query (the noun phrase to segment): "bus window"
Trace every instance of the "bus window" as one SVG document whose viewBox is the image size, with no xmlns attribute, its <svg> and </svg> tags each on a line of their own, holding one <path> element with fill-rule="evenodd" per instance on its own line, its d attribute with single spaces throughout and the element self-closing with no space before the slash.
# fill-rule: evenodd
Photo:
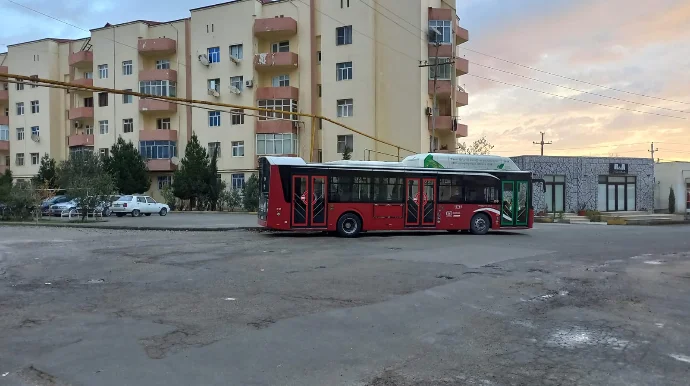
<svg viewBox="0 0 690 386">
<path fill-rule="evenodd" d="M 440 179 L 439 184 L 439 203 L 459 203 L 463 202 L 463 195 L 462 176 L 448 176 Z"/>
<path fill-rule="evenodd" d="M 402 203 L 403 201 L 402 195 L 403 191 L 403 178 L 378 177 L 373 178 L 373 201 L 377 203 Z"/>
</svg>

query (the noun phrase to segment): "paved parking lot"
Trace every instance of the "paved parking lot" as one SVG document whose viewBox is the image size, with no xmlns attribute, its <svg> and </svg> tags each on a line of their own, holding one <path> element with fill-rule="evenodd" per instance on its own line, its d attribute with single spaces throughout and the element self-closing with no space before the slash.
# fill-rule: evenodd
<svg viewBox="0 0 690 386">
<path fill-rule="evenodd" d="M 150 216 L 134 217 L 130 216 L 118 217 L 114 215 L 104 218 L 105 222 L 90 223 L 86 223 L 86 225 L 97 227 L 108 226 L 114 226 L 128 228 L 137 228 L 141 227 L 152 228 L 180 228 L 189 229 L 193 228 L 212 229 L 226 229 L 252 227 L 258 227 L 256 214 L 234 213 L 186 213 L 172 212 L 165 216 L 160 216 L 154 213 Z M 69 222 L 69 218 L 63 217 L 50 217 L 44 216 L 43 220 L 64 223 Z"/>
<path fill-rule="evenodd" d="M 0 384 L 15 385 L 389 385 L 687 385 L 690 369 L 689 293 L 690 289 L 690 226 L 613 227 L 543 224 L 530 231 L 486 235 L 374 233 L 352 240 L 314 234 L 302 235 L 243 232 L 171 232 L 122 230 L 0 227 Z"/>
</svg>

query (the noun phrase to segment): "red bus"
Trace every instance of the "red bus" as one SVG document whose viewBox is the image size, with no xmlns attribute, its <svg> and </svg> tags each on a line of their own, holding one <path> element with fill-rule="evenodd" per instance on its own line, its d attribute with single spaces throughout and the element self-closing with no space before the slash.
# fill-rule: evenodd
<svg viewBox="0 0 690 386">
<path fill-rule="evenodd" d="M 391 230 L 445 230 L 450 232 L 469 231 L 474 234 L 486 234 L 489 230 L 510 229 L 528 229 L 533 227 L 532 184 L 531 172 L 515 170 L 507 171 L 498 170 L 486 171 L 401 166 L 399 162 L 338 161 L 330 163 L 310 164 L 298 157 L 261 157 L 259 161 L 260 200 L 257 221 L 263 227 L 276 230 L 317 230 L 335 232 L 344 237 L 355 237 L 364 231 Z"/>
</svg>

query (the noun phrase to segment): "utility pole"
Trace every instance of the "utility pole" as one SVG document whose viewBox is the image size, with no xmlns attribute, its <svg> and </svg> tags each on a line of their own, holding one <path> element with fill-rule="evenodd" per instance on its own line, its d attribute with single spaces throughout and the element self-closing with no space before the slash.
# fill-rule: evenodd
<svg viewBox="0 0 690 386">
<path fill-rule="evenodd" d="M 432 132 L 429 149 L 432 153 L 436 150 L 434 147 L 435 134 L 436 122 L 436 116 L 438 112 L 437 95 L 437 88 L 436 90 L 438 75 L 438 71 L 439 67 L 438 58 L 439 48 L 441 44 L 440 40 L 442 33 L 432 26 L 430 35 L 434 36 L 435 54 L 434 64 L 420 64 L 419 67 L 429 67 L 434 66 L 433 81 L 433 103 L 431 119 L 432 128 Z M 453 61 L 443 64 L 446 65 Z"/>
<path fill-rule="evenodd" d="M 544 132 L 540 132 L 541 136 L 541 141 L 539 142 L 533 142 L 533 144 L 540 145 L 541 147 L 541 156 L 545 155 L 544 154 L 544 145 L 549 145 L 553 143 L 551 141 L 547 142 L 544 141 L 544 137 L 545 133 Z"/>
<path fill-rule="evenodd" d="M 654 160 L 654 155 L 659 149 L 654 147 L 654 143 L 652 142 L 651 141 L 650 150 L 648 150 L 651 154 L 651 158 L 653 162 Z"/>
</svg>

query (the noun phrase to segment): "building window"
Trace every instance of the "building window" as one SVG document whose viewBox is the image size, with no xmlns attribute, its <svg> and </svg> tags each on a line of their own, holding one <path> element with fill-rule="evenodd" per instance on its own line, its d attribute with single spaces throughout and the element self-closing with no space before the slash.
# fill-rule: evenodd
<svg viewBox="0 0 690 386">
<path fill-rule="evenodd" d="M 23 102 L 20 102 L 16 103 L 16 114 L 22 116 L 20 115 L 24 115 L 24 104 Z"/>
<path fill-rule="evenodd" d="M 127 118 L 129 119 L 123 119 L 123 132 L 126 133 L 131 133 L 134 131 L 133 120 L 132 118 Z"/>
<path fill-rule="evenodd" d="M 322 86 L 323 85 L 319 84 L 317 85 L 318 95 L 319 98 L 322 97 Z"/>
<path fill-rule="evenodd" d="M 99 151 L 100 156 L 105 158 L 109 157 L 109 149 L 107 148 L 100 148 Z"/>
<path fill-rule="evenodd" d="M 104 107 L 108 106 L 108 93 L 106 92 L 100 92 L 102 93 L 98 93 L 98 106 L 100 107 Z"/>
<path fill-rule="evenodd" d="M 176 141 L 140 141 L 140 154 L 146 159 L 170 159 L 177 156 L 177 152 Z"/>
<path fill-rule="evenodd" d="M 545 182 L 545 198 L 546 210 L 548 213 L 559 212 L 565 212 L 565 175 L 545 175 L 543 178 Z"/>
<path fill-rule="evenodd" d="M 229 50 L 230 48 L 230 56 L 234 58 L 239 60 L 243 59 L 243 46 L 242 44 L 239 44 L 235 45 L 230 45 Z"/>
<path fill-rule="evenodd" d="M 30 102 L 31 109 L 31 113 L 34 114 L 40 113 L 39 112 L 39 101 L 37 100 Z"/>
<path fill-rule="evenodd" d="M 220 158 L 221 156 L 221 143 L 219 142 L 209 142 L 208 145 L 208 153 L 209 157 L 213 157 L 214 152 L 217 152 L 217 157 Z"/>
<path fill-rule="evenodd" d="M 214 127 L 220 126 L 221 119 L 220 118 L 220 112 L 218 111 L 210 111 L 208 112 L 209 122 L 209 126 Z"/>
<path fill-rule="evenodd" d="M 212 48 L 208 48 L 208 59 L 209 63 L 215 63 L 220 62 L 220 51 L 219 47 L 210 47 Z"/>
<path fill-rule="evenodd" d="M 349 26 L 337 27 L 336 30 L 336 45 L 345 45 L 352 44 L 352 27 L 351 25 Z"/>
<path fill-rule="evenodd" d="M 16 131 L 17 140 L 20 141 L 24 140 L 24 128 L 17 128 Z"/>
<path fill-rule="evenodd" d="M 258 100 L 258 107 L 267 109 L 278 110 L 282 110 L 288 112 L 297 112 L 297 101 L 289 99 L 278 99 L 274 100 Z M 297 120 L 297 116 L 286 113 L 279 113 L 260 111 L 259 114 L 259 120 L 286 119 L 293 120 Z"/>
<path fill-rule="evenodd" d="M 84 72 L 83 77 L 85 79 L 93 79 L 93 72 Z"/>
<path fill-rule="evenodd" d="M 102 120 L 100 121 L 99 122 L 99 130 L 100 134 L 107 134 L 108 132 L 108 120 Z"/>
<path fill-rule="evenodd" d="M 87 97 L 89 98 L 84 98 L 83 102 L 84 102 L 83 108 L 84 107 L 92 107 L 94 106 L 93 101 L 93 97 Z"/>
<path fill-rule="evenodd" d="M 242 109 L 231 109 L 231 124 L 234 125 L 239 125 L 244 124 L 244 110 Z"/>
<path fill-rule="evenodd" d="M 287 87 L 291 84 L 290 83 L 289 75 L 285 74 L 281 75 L 279 75 L 272 78 L 272 86 L 275 87 Z"/>
<path fill-rule="evenodd" d="M 24 85 L 23 80 L 18 80 L 16 84 L 16 90 L 19 91 L 24 90 Z"/>
<path fill-rule="evenodd" d="M 16 155 L 16 159 L 15 164 L 18 166 L 24 166 L 24 153 L 17 153 Z"/>
<path fill-rule="evenodd" d="M 31 87 L 31 88 L 35 88 L 39 86 L 38 85 L 36 81 L 30 81 Z M 38 75 L 32 75 L 29 77 L 34 78 L 38 78 Z"/>
<path fill-rule="evenodd" d="M 133 99 L 133 96 L 124 94 L 123 96 L 122 94 L 122 103 L 124 104 L 128 104 L 132 103 Z M 131 93 L 132 89 L 127 89 L 123 91 L 127 91 Z"/>
<path fill-rule="evenodd" d="M 322 52 L 323 51 L 317 51 L 317 60 L 318 64 L 321 64 Z"/>
<path fill-rule="evenodd" d="M 429 79 L 433 80 L 437 68 L 438 70 L 438 79 L 447 80 L 451 80 L 452 69 L 450 61 L 450 58 L 438 58 L 438 62 L 436 58 L 429 58 Z M 438 66 L 434 64 L 438 63 Z"/>
<path fill-rule="evenodd" d="M 207 83 L 208 85 L 208 90 L 215 90 L 216 92 L 220 92 L 220 79 L 208 79 Z"/>
<path fill-rule="evenodd" d="M 163 190 L 166 187 L 171 186 L 172 182 L 172 176 L 168 175 L 164 176 L 159 176 L 157 177 L 158 187 L 159 190 Z"/>
<path fill-rule="evenodd" d="M 257 134 L 256 137 L 257 140 L 256 155 L 269 155 L 292 154 L 297 154 L 298 144 L 298 138 L 296 134 Z"/>
<path fill-rule="evenodd" d="M 156 69 L 160 70 L 165 69 L 170 69 L 170 61 L 166 59 L 162 59 L 160 60 L 156 60 Z"/>
<path fill-rule="evenodd" d="M 232 143 L 231 141 L 232 149 L 232 156 L 235 157 L 244 157 L 244 141 L 233 141 Z"/>
<path fill-rule="evenodd" d="M 0 125 L 0 141 L 9 141 L 9 127 L 5 125 Z"/>
<path fill-rule="evenodd" d="M 139 81 L 140 93 L 158 96 L 165 96 L 176 97 L 176 82 L 172 81 L 162 81 L 159 80 L 155 81 Z"/>
<path fill-rule="evenodd" d="M 342 63 L 337 63 L 336 65 L 337 81 L 348 80 L 349 80 L 353 79 L 353 75 L 352 62 L 344 62 Z"/>
<path fill-rule="evenodd" d="M 353 149 L 353 135 L 338 135 L 337 138 L 337 152 L 339 153 L 343 153 L 346 147 L 350 149 L 351 152 Z"/>
<path fill-rule="evenodd" d="M 31 132 L 32 138 L 33 136 L 40 137 L 40 130 L 39 126 L 34 126 L 32 127 L 31 128 Z"/>
<path fill-rule="evenodd" d="M 85 128 L 85 134 L 88 135 L 93 135 L 94 133 L 93 127 L 89 125 L 86 125 Z"/>
<path fill-rule="evenodd" d="M 170 130 L 171 128 L 171 119 L 169 118 L 160 118 L 156 120 L 157 126 L 157 130 Z"/>
<path fill-rule="evenodd" d="M 232 174 L 231 177 L 231 185 L 232 189 L 244 189 L 245 183 L 245 176 L 242 172 L 237 174 Z"/>
<path fill-rule="evenodd" d="M 632 211 L 636 210 L 636 176 L 622 176 L 618 175 L 614 176 L 601 175 L 598 179 L 597 210 L 602 211 Z"/>
<path fill-rule="evenodd" d="M 353 116 L 353 99 L 340 99 L 342 100 L 337 100 L 337 116 L 340 117 L 349 117 Z"/>
<path fill-rule="evenodd" d="M 429 20 L 429 43 L 438 43 L 447 44 L 451 43 L 452 33 L 450 20 Z"/>
<path fill-rule="evenodd" d="M 343 9 L 346 5 L 346 7 L 350 7 L 350 0 L 340 0 L 341 9 L 342 7 Z"/>
<path fill-rule="evenodd" d="M 317 162 L 322 163 L 323 161 L 323 154 L 322 149 L 318 149 Z"/>
<path fill-rule="evenodd" d="M 38 165 L 39 163 L 39 153 L 30 153 L 31 159 L 31 165 Z"/>
<path fill-rule="evenodd" d="M 4 116 L 9 116 L 9 107 L 5 107 L 4 110 Z"/>
<path fill-rule="evenodd" d="M 233 76 L 235 77 L 230 77 L 230 85 L 231 87 L 235 87 L 238 91 L 241 91 L 243 88 L 243 76 Z"/>
<path fill-rule="evenodd" d="M 108 78 L 108 65 L 106 64 L 101 64 L 103 65 L 98 65 L 99 78 L 101 79 L 105 79 Z"/>
<path fill-rule="evenodd" d="M 284 41 L 280 42 L 272 43 L 271 47 L 271 51 L 272 53 L 283 52 L 289 52 L 289 41 Z"/>
<path fill-rule="evenodd" d="M 122 75 L 132 75 L 133 73 L 133 64 L 132 60 L 122 61 Z"/>
</svg>

